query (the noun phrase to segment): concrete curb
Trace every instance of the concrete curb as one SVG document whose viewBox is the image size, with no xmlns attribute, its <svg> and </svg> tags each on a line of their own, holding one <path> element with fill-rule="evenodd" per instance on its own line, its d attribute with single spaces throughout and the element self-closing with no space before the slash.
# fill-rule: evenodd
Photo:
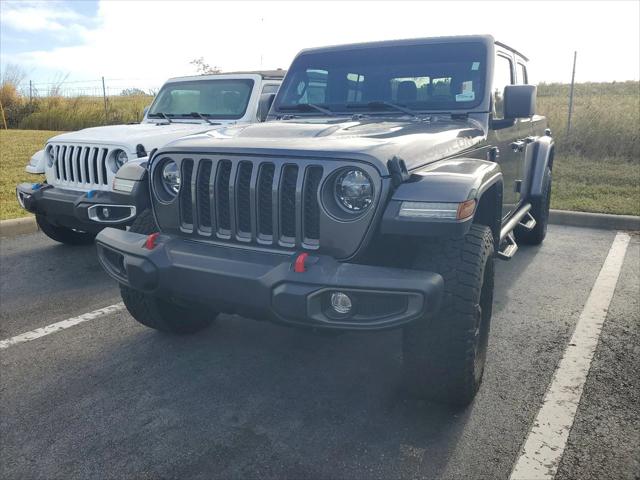
<svg viewBox="0 0 640 480">
<path fill-rule="evenodd" d="M 640 231 L 640 216 L 603 214 L 571 211 L 554 210 L 550 210 L 550 217 L 549 222 L 553 224 L 599 229 Z"/>
<path fill-rule="evenodd" d="M 640 231 L 640 216 L 618 215 L 591 213 L 570 211 L 550 210 L 550 223 L 560 225 L 590 228 L 616 230 L 627 230 Z M 20 218 L 0 221 L 0 238 L 7 238 L 19 235 L 29 234 L 37 232 L 38 228 L 34 216 Z"/>
<path fill-rule="evenodd" d="M 0 221 L 0 238 L 6 238 L 21 235 L 34 233 L 38 231 L 38 227 L 34 216 L 29 216 L 27 217 Z"/>
</svg>

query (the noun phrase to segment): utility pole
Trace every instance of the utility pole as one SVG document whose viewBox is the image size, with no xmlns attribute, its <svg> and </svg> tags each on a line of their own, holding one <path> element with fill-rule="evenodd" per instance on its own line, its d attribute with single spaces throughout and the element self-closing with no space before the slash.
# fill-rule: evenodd
<svg viewBox="0 0 640 480">
<path fill-rule="evenodd" d="M 105 119 L 105 125 L 106 125 L 108 121 L 107 114 L 107 99 L 106 95 L 105 80 L 103 75 L 102 80 L 103 97 L 104 101 Z"/>
<path fill-rule="evenodd" d="M 29 80 L 29 100 L 31 104 L 32 102 L 32 80 Z"/>
<path fill-rule="evenodd" d="M 568 116 L 566 136 L 568 137 L 570 133 L 571 128 L 572 116 L 573 104 L 574 88 L 575 78 L 575 74 L 577 55 L 577 51 L 574 51 L 573 65 L 571 83 L 570 88 L 569 103 Z"/>
</svg>

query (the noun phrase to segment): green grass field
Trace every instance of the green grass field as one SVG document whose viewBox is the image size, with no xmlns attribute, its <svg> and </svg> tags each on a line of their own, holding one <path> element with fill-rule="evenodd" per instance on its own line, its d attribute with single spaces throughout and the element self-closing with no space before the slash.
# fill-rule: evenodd
<svg viewBox="0 0 640 480">
<path fill-rule="evenodd" d="M 590 159 L 573 155 L 557 155 L 554 166 L 552 208 L 592 212 L 640 215 L 640 164 L 615 158 Z M 28 174 L 23 170 L 31 155 L 43 147 L 46 140 L 59 132 L 35 130 L 0 130 L 0 219 L 18 218 L 27 214 L 19 207 L 15 195 L 15 185 L 21 182 L 38 182 L 42 180 L 42 176 Z"/>
<path fill-rule="evenodd" d="M 44 175 L 33 175 L 25 172 L 25 167 L 33 153 L 43 148 L 47 139 L 60 132 L 37 130 L 0 130 L 0 220 L 15 218 L 28 215 L 18 204 L 15 193 L 15 188 L 18 183 L 25 182 L 39 182 L 44 179 Z"/>
</svg>

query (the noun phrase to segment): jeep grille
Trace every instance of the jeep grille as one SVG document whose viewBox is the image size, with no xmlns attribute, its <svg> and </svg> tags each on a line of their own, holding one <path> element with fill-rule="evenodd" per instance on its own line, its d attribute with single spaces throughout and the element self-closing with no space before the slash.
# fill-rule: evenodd
<svg viewBox="0 0 640 480">
<path fill-rule="evenodd" d="M 50 144 L 55 159 L 51 168 L 56 185 L 77 187 L 91 189 L 89 188 L 105 189 L 109 184 L 109 177 L 112 172 L 108 171 L 106 159 L 108 158 L 109 148 L 100 146 L 90 146 L 63 144 Z"/>
<path fill-rule="evenodd" d="M 178 198 L 181 230 L 203 238 L 210 237 L 279 247 L 316 249 L 319 245 L 320 221 L 320 206 L 318 202 L 318 193 L 324 170 L 322 166 L 315 164 L 304 165 L 255 160 L 230 161 L 226 159 L 214 160 L 205 158 L 200 160 L 186 159 L 181 163 L 182 185 Z"/>
</svg>

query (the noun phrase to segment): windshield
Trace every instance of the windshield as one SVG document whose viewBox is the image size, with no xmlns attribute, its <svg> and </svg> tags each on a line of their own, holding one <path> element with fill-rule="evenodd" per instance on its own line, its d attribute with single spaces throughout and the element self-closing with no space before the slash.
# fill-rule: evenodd
<svg viewBox="0 0 640 480">
<path fill-rule="evenodd" d="M 350 50 L 312 52 L 300 55 L 293 63 L 277 97 L 275 109 L 284 112 L 293 109 L 304 111 L 298 105 L 311 104 L 329 109 L 333 112 L 371 110 L 375 104 L 391 103 L 419 111 L 438 111 L 467 110 L 479 104 L 483 99 L 486 62 L 486 49 L 481 43 L 445 43 L 415 45 L 357 48 Z"/>
<path fill-rule="evenodd" d="M 165 85 L 158 94 L 148 113 L 148 117 L 164 118 L 162 114 L 172 119 L 177 118 L 194 118 L 193 113 L 198 113 L 206 117 L 224 119 L 238 119 L 244 116 L 253 87 L 253 79 L 221 79 L 219 80 L 200 80 L 170 83 Z"/>
</svg>

